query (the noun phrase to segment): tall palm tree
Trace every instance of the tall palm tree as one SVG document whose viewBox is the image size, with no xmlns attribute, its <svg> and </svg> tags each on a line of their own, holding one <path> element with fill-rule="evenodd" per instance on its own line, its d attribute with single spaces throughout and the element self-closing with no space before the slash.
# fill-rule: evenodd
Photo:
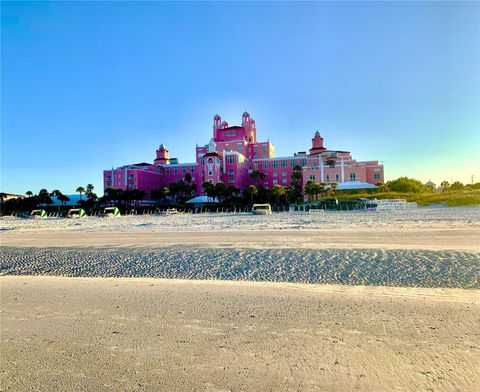
<svg viewBox="0 0 480 392">
<path fill-rule="evenodd" d="M 77 191 L 80 195 L 80 200 L 84 200 L 82 198 L 82 194 L 85 193 L 85 188 L 81 186 L 80 186 L 76 189 L 76 193 Z"/>
<path fill-rule="evenodd" d="M 26 196 L 30 197 L 29 198 L 33 196 L 33 192 L 29 191 L 27 191 L 26 194 Z"/>
<path fill-rule="evenodd" d="M 87 184 L 86 189 L 86 194 L 90 197 L 92 196 L 94 188 L 93 184 Z"/>
</svg>

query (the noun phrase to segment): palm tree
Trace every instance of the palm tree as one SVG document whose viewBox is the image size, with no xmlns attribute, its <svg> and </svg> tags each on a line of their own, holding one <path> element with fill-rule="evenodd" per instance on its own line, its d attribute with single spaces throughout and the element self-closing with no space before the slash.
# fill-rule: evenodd
<svg viewBox="0 0 480 392">
<path fill-rule="evenodd" d="M 160 189 L 160 194 L 162 198 L 163 201 L 170 192 L 169 188 L 168 187 L 164 187 Z"/>
<path fill-rule="evenodd" d="M 57 197 L 62 194 L 58 189 L 53 190 L 50 194 L 50 196 L 55 196 Z"/>
<path fill-rule="evenodd" d="M 443 182 L 442 180 L 441 186 L 443 190 L 444 190 L 448 189 L 450 185 L 448 181 L 444 180 Z"/>
<path fill-rule="evenodd" d="M 94 186 L 93 184 L 87 184 L 86 189 L 86 194 L 91 198 L 93 194 Z"/>
<path fill-rule="evenodd" d="M 222 199 L 222 201 L 223 201 L 225 194 L 226 186 L 222 183 L 224 182 L 217 182 L 219 183 L 215 184 L 215 193 L 217 196 L 218 197 Z"/>
<path fill-rule="evenodd" d="M 276 184 L 278 185 L 274 185 L 271 189 L 271 193 L 275 198 L 275 205 L 278 207 L 280 199 L 280 197 L 285 195 L 286 193 L 286 191 L 284 187 L 280 185 Z"/>
<path fill-rule="evenodd" d="M 337 182 L 333 182 L 331 185 L 332 195 L 335 195 L 336 190 L 338 186 L 338 183 Z"/>
<path fill-rule="evenodd" d="M 316 190 L 316 185 L 314 181 L 310 180 L 305 184 L 304 191 L 308 196 L 309 200 L 312 200 L 312 196 L 315 194 Z"/>
<path fill-rule="evenodd" d="M 215 196 L 215 189 L 213 183 L 209 181 L 205 181 L 202 185 L 204 192 L 207 196 L 208 199 Z"/>
<path fill-rule="evenodd" d="M 384 192 L 386 187 L 384 183 L 383 182 L 379 182 L 375 184 L 379 190 L 380 192 Z"/>
<path fill-rule="evenodd" d="M 53 202 L 47 189 L 41 189 L 38 194 L 38 203 L 43 204 L 53 204 Z"/>
<path fill-rule="evenodd" d="M 81 186 L 80 186 L 76 189 L 76 193 L 77 191 L 80 195 L 80 200 L 82 200 L 82 194 L 85 193 L 85 188 Z"/>
<path fill-rule="evenodd" d="M 252 205 L 253 205 L 254 197 L 258 192 L 258 190 L 256 186 L 255 185 L 251 185 L 246 188 L 246 194 L 250 196 L 250 200 Z"/>
<path fill-rule="evenodd" d="M 321 191 L 322 197 L 325 192 L 325 188 L 327 185 L 327 183 L 326 182 L 322 182 L 319 184 L 322 190 Z"/>
<path fill-rule="evenodd" d="M 61 202 L 62 206 L 65 206 L 66 204 L 70 199 L 68 196 L 62 194 L 58 194 L 60 195 L 57 195 L 57 199 Z"/>
<path fill-rule="evenodd" d="M 29 191 L 27 191 L 26 194 L 26 196 L 30 197 L 29 198 L 33 196 L 33 192 Z"/>
<path fill-rule="evenodd" d="M 302 187 L 303 179 L 302 168 L 298 165 L 296 165 L 293 170 L 291 176 L 291 190 L 289 194 L 290 199 L 296 203 L 302 198 L 302 191 L 303 191 Z"/>
<path fill-rule="evenodd" d="M 251 178 L 254 179 L 255 185 L 258 185 L 258 180 L 263 180 L 266 176 L 266 174 L 258 170 L 255 170 L 251 172 L 250 175 Z"/>
</svg>

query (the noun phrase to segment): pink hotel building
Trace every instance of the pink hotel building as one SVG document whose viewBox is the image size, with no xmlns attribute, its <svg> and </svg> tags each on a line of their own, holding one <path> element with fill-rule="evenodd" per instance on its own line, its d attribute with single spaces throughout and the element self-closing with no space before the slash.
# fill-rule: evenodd
<svg viewBox="0 0 480 392">
<path fill-rule="evenodd" d="M 150 192 L 184 179 L 186 174 L 190 173 L 192 180 L 197 186 L 197 194 L 203 194 L 202 183 L 209 180 L 213 183 L 222 182 L 243 189 L 255 182 L 249 175 L 254 169 L 266 174 L 262 184 L 268 188 L 278 184 L 286 187 L 291 185 L 291 174 L 296 165 L 302 167 L 304 184 L 309 180 L 328 183 L 338 182 L 338 189 L 347 188 L 364 188 L 385 180 L 383 166 L 377 161 L 358 162 L 352 158 L 350 152 L 326 149 L 323 139 L 317 131 L 312 140 L 312 146 L 308 152 L 299 152 L 289 157 L 274 157 L 274 146 L 270 141 L 262 142 L 257 141 L 255 122 L 246 111 L 242 117 L 242 126 L 229 126 L 218 114 L 214 117 L 213 128 L 213 137 L 208 145 L 196 147 L 196 163 L 179 163 L 176 158 L 170 158 L 169 151 L 162 143 L 158 149 L 153 163 L 142 163 L 127 165 L 111 170 L 105 170 L 103 176 L 104 188 L 139 189 L 146 191 L 146 202 L 150 199 Z"/>
</svg>

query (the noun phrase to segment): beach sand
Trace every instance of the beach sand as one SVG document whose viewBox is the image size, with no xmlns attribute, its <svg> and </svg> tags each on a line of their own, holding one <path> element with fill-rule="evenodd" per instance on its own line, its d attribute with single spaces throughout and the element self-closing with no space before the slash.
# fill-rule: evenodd
<svg viewBox="0 0 480 392">
<path fill-rule="evenodd" d="M 301 215 L 277 214 L 265 218 L 248 215 L 210 214 L 168 216 L 132 216 L 115 219 L 89 218 L 78 220 L 58 219 L 30 220 L 0 218 L 1 347 L 0 364 L 0 390 L 5 391 L 406 391 L 477 391 L 480 379 L 480 207 L 401 210 L 386 214 L 344 213 Z M 297 282 L 313 282 L 330 284 L 302 284 Z M 270 280 L 275 282 L 254 282 L 250 280 Z"/>
<path fill-rule="evenodd" d="M 480 383 L 480 296 L 478 290 L 401 288 L 240 282 L 190 281 L 156 279 L 29 277 L 10 277 L 1 277 L 1 383 L 3 391 L 79 390 L 100 391 L 252 391 L 348 391 L 353 390 L 374 391 L 454 391 L 475 391 Z"/>
</svg>

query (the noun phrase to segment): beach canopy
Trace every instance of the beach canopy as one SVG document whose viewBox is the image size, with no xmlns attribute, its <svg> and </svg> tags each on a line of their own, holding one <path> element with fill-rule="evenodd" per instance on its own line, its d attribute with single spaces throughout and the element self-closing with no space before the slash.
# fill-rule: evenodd
<svg viewBox="0 0 480 392">
<path fill-rule="evenodd" d="M 373 184 L 367 183 L 365 182 L 355 181 L 352 181 L 348 182 L 338 183 L 337 190 L 348 190 L 367 189 L 373 189 L 378 188 Z M 328 184 L 325 188 L 327 189 L 331 187 Z"/>
<path fill-rule="evenodd" d="M 104 215 L 108 216 L 112 216 L 115 217 L 120 216 L 120 210 L 116 207 L 106 207 L 104 210 Z"/>
<path fill-rule="evenodd" d="M 43 218 L 47 216 L 47 214 L 45 210 L 41 209 L 36 209 L 38 210 L 33 210 L 30 215 L 35 218 Z"/>
<path fill-rule="evenodd" d="M 201 195 L 187 201 L 186 203 L 189 204 L 202 204 L 215 203 L 219 203 L 218 199 L 216 198 L 210 198 L 205 195 Z"/>
<path fill-rule="evenodd" d="M 77 209 L 70 209 L 68 212 L 67 217 L 70 218 L 81 218 L 86 216 L 86 212 L 81 208 Z"/>
</svg>

